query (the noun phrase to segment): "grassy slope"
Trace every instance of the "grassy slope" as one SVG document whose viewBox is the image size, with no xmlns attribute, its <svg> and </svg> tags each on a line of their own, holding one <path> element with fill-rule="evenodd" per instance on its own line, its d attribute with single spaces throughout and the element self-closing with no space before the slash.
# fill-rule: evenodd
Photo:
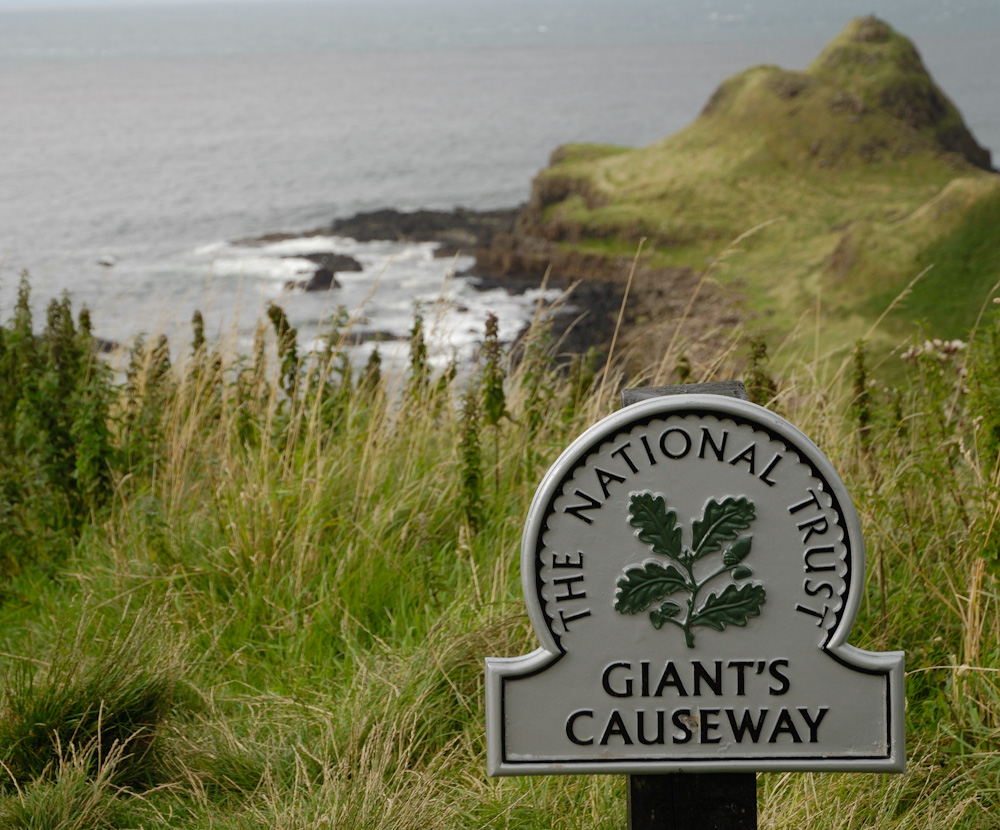
<svg viewBox="0 0 1000 830">
<path fill-rule="evenodd" d="M 342 370 L 342 355 L 315 356 L 289 401 L 270 346 L 253 363 L 202 353 L 184 370 L 166 371 L 147 353 L 111 410 L 116 474 L 89 519 L 71 531 L 64 558 L 21 562 L 7 573 L 0 618 L 0 761 L 0 826 L 7 828 L 481 828 L 610 828 L 624 825 L 624 779 L 613 775 L 485 779 L 482 658 L 525 654 L 535 648 L 520 592 L 517 548 L 529 500 L 543 471 L 580 431 L 613 408 L 617 377 L 591 387 L 587 376 L 560 374 L 534 349 L 506 382 L 506 406 L 514 418 L 489 426 L 484 409 L 454 408 L 448 388 L 407 382 L 407 403 L 397 408 L 377 389 L 316 385 Z M 1000 385 L 1000 324 L 994 323 L 964 375 L 965 355 L 922 354 L 899 389 L 857 395 L 846 385 L 819 386 L 815 365 L 795 365 L 772 404 L 822 446 L 851 488 L 863 523 L 870 563 L 867 590 L 851 642 L 861 648 L 907 651 L 909 771 L 904 775 L 761 775 L 761 828 L 989 828 L 1000 808 L 998 734 L 1000 730 L 1000 594 L 987 564 L 998 561 L 996 534 L 1000 421 L 992 406 Z M 57 506 L 28 532 L 56 534 L 62 519 Z M 2 433 L 14 453 L 25 436 Z M 676 379 L 669 373 L 643 378 L 652 385 Z M 474 492 L 482 513 L 471 514 L 466 496 Z"/>
<path fill-rule="evenodd" d="M 628 254 L 639 237 L 648 237 L 654 264 L 706 266 L 743 234 L 755 228 L 712 272 L 717 279 L 746 288 L 752 309 L 780 333 L 791 331 L 805 315 L 811 327 L 817 302 L 822 308 L 825 341 L 832 346 L 851 342 L 866 332 L 874 319 L 913 277 L 933 263 L 938 271 L 891 318 L 888 339 L 895 340 L 911 317 L 922 316 L 933 332 L 956 335 L 974 319 L 997 275 L 989 275 L 997 247 L 982 216 L 1000 195 L 1000 178 L 943 149 L 962 129 L 961 116 L 934 85 L 908 40 L 888 30 L 884 42 L 857 41 L 866 21 L 856 21 L 802 74 L 767 66 L 753 68 L 723 83 L 694 124 L 648 147 L 628 151 L 578 146 L 559 153 L 538 179 L 542 187 L 569 195 L 547 206 L 542 220 L 590 250 Z M 972 233 L 981 254 L 972 258 L 958 255 Z"/>
</svg>

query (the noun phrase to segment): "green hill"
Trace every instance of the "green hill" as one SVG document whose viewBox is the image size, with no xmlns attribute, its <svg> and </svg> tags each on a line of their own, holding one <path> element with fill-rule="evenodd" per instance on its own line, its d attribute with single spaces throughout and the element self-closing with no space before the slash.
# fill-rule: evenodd
<svg viewBox="0 0 1000 830">
<path fill-rule="evenodd" d="M 759 65 L 723 82 L 692 125 L 669 137 L 640 149 L 584 145 L 561 147 L 534 182 L 532 200 L 519 221 L 513 246 L 534 261 L 581 250 L 609 258 L 633 256 L 641 238 L 651 279 L 669 280 L 682 267 L 708 272 L 731 297 L 738 294 L 749 323 L 784 335 L 806 318 L 812 344 L 816 319 L 821 320 L 820 340 L 833 348 L 867 334 L 871 324 L 915 277 L 926 271 L 903 301 L 897 303 L 878 333 L 894 342 L 919 319 L 937 336 L 961 336 L 975 320 L 1000 272 L 1000 243 L 992 230 L 1000 225 L 1000 179 L 990 166 L 990 153 L 977 144 L 954 105 L 932 80 L 912 43 L 875 17 L 853 20 L 804 73 Z"/>
</svg>

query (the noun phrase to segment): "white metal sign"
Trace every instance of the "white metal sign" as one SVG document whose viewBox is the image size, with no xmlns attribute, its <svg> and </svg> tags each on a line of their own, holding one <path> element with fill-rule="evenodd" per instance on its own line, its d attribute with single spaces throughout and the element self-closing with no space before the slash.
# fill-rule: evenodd
<svg viewBox="0 0 1000 830">
<path fill-rule="evenodd" d="M 789 422 L 754 404 L 709 394 L 653 398 L 623 409 L 590 428 L 563 453 L 544 478 L 531 505 L 522 541 L 521 574 L 527 610 L 542 647 L 530 655 L 486 660 L 488 771 L 491 775 L 593 772 L 627 773 L 726 770 L 831 770 L 900 771 L 905 767 L 903 715 L 903 652 L 873 653 L 846 644 L 864 586 L 864 552 L 858 519 L 843 483 L 819 449 Z"/>
</svg>

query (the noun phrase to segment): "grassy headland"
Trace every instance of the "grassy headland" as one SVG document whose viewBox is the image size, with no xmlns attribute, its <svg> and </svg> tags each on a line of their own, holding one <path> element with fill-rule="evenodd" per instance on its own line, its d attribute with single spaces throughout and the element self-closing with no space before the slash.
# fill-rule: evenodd
<svg viewBox="0 0 1000 830">
<path fill-rule="evenodd" d="M 628 342 L 669 342 L 675 337 L 672 324 L 657 318 L 676 318 L 676 311 L 654 297 L 689 292 L 692 272 L 716 287 L 711 303 L 698 305 L 688 330 L 720 325 L 709 311 L 720 304 L 738 307 L 747 326 L 780 338 L 806 331 L 809 350 L 844 350 L 864 336 L 875 351 L 896 344 L 919 323 L 932 337 L 965 337 L 1000 276 L 1000 250 L 995 231 L 1000 213 L 1000 179 L 991 168 L 989 152 L 978 146 L 954 105 L 932 80 L 911 42 L 874 17 L 852 21 L 803 73 L 759 65 L 723 82 L 691 126 L 642 149 L 577 144 L 558 149 L 535 181 L 531 201 L 496 258 L 483 260 L 511 270 L 552 266 L 572 277 L 577 255 L 590 254 L 610 273 L 616 261 L 632 259 L 644 239 L 634 291 L 651 305 L 639 314 Z M 874 332 L 871 324 L 892 305 L 889 315 Z M 914 279 L 912 291 L 894 303 Z"/>
<path fill-rule="evenodd" d="M 351 367 L 345 318 L 331 320 L 324 350 L 304 356 L 283 312 L 274 306 L 250 356 L 206 340 L 197 317 L 190 346 L 135 342 L 115 374 L 97 355 L 88 315 L 74 317 L 68 300 L 50 305 L 44 325 L 34 325 L 27 280 L 0 339 L 0 828 L 608 828 L 624 826 L 624 779 L 610 776 L 485 778 L 483 657 L 523 655 L 536 648 L 520 590 L 518 546 L 529 501 L 545 469 L 579 432 L 615 408 L 620 386 L 726 378 L 724 366 L 746 361 L 750 395 L 796 423 L 830 458 L 855 499 L 868 547 L 868 579 L 851 643 L 862 648 L 906 650 L 908 771 L 903 775 L 767 774 L 758 778 L 761 828 L 977 830 L 995 827 L 1000 809 L 1000 440 L 1000 315 L 988 302 L 998 267 L 994 230 L 1000 217 L 1000 186 L 906 41 L 875 20 L 855 22 L 804 74 L 759 67 L 726 82 L 689 129 L 643 150 L 580 146 L 562 148 L 535 183 L 534 199 L 510 238 L 495 242 L 489 255 L 507 268 L 543 271 L 555 252 L 579 269 L 602 270 L 619 255 L 629 262 L 644 237 L 625 346 L 644 343 L 666 307 L 676 319 L 661 345 L 628 350 L 598 374 L 585 358 L 561 364 L 546 324 L 537 321 L 510 357 L 487 319 L 482 353 L 468 375 L 432 373 L 416 319 L 406 374 L 389 384 L 377 362 Z M 835 358 L 788 348 L 776 369 L 759 339 L 748 353 L 724 330 L 698 361 L 675 322 L 696 307 L 692 292 L 732 310 L 738 288 L 750 323 L 783 335 L 808 316 L 811 334 L 832 348 L 853 342 L 904 286 L 932 265 L 879 329 L 879 347 L 895 347 L 915 315 L 945 334 L 963 334 L 988 304 L 971 344 L 927 341 L 909 349 L 889 385 L 874 382 L 864 347 Z"/>
<path fill-rule="evenodd" d="M 0 332 L 2 623 L 0 657 L 0 828 L 610 828 L 624 825 L 624 779 L 611 776 L 485 778 L 483 657 L 524 655 L 536 646 L 520 592 L 518 546 L 527 507 L 542 473 L 576 434 L 615 407 L 621 374 L 595 375 L 584 363 L 556 366 L 544 324 L 528 333 L 515 368 L 487 322 L 481 358 L 466 381 L 429 372 L 419 321 L 414 324 L 410 366 L 390 397 L 377 363 L 350 368 L 340 320 L 331 321 L 327 350 L 304 357 L 280 309 L 273 309 L 253 355 L 239 356 L 205 340 L 197 318 L 190 348 L 136 343 L 116 380 L 95 355 L 87 317 L 74 321 L 68 301 L 51 305 L 43 333 L 34 337 L 27 282 L 14 314 Z M 997 578 L 1000 489 L 1000 319 L 989 319 L 970 349 L 928 346 L 913 351 L 900 382 L 889 389 L 869 383 L 863 352 L 840 368 L 840 382 L 820 382 L 815 364 L 794 363 L 777 376 L 757 347 L 747 379 L 752 394 L 805 430 L 830 457 L 856 500 L 868 547 L 868 586 L 851 642 L 861 648 L 907 650 L 907 774 L 772 774 L 759 776 L 761 828 L 994 828 L 1000 805 L 1000 600 Z M 690 373 L 678 352 L 659 355 L 631 384 L 668 384 Z"/>
</svg>

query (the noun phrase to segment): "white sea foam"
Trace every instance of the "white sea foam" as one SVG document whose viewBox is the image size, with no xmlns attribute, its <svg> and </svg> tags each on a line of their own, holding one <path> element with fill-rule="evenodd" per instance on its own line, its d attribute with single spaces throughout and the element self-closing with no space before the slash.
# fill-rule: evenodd
<svg viewBox="0 0 1000 830">
<path fill-rule="evenodd" d="M 315 269 L 315 264 L 306 259 L 298 258 L 284 259 L 250 255 L 246 256 L 216 257 L 211 265 L 211 272 L 216 277 L 229 277 L 250 278 L 269 283 L 277 283 L 283 285 L 285 281 L 308 277 Z"/>
<path fill-rule="evenodd" d="M 486 314 L 497 314 L 500 340 L 510 343 L 531 319 L 539 301 L 554 301 L 560 292 L 529 291 L 515 296 L 498 289 L 480 291 L 472 278 L 460 274 L 474 264 L 473 257 L 436 258 L 436 243 L 362 242 L 343 237 L 311 236 L 278 241 L 256 246 L 237 243 L 220 247 L 206 246 L 193 253 L 204 258 L 213 280 L 243 280 L 244 290 L 256 295 L 258 307 L 273 301 L 283 307 L 308 348 L 322 345 L 324 324 L 342 307 L 348 314 L 352 336 L 364 342 L 356 348 L 360 360 L 377 348 L 386 365 L 401 365 L 407 359 L 410 337 L 416 313 L 422 315 L 431 364 L 442 367 L 453 361 L 470 361 L 483 338 Z M 318 266 L 304 256 L 326 253 L 354 256 L 363 270 L 336 273 L 337 286 L 328 291 L 308 292 L 286 289 L 287 283 L 308 279 Z"/>
<path fill-rule="evenodd" d="M 230 243 L 223 240 L 219 240 L 196 247 L 193 252 L 195 256 L 202 257 L 211 257 L 229 246 Z"/>
</svg>

